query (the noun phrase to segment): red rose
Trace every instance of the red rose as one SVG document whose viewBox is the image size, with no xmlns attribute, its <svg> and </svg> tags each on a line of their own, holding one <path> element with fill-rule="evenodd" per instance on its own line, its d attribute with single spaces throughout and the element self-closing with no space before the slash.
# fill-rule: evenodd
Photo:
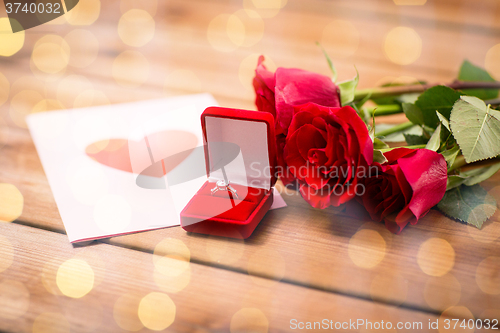
<svg viewBox="0 0 500 333">
<path fill-rule="evenodd" d="M 384 221 L 386 226 L 391 232 L 399 234 L 408 223 L 414 224 L 442 199 L 445 193 L 447 184 L 447 165 L 442 155 L 436 152 L 425 149 L 396 148 L 384 154 L 388 161 L 382 165 L 377 164 L 379 171 L 377 175 L 365 179 L 365 193 L 359 198 L 373 220 Z"/>
<path fill-rule="evenodd" d="M 274 74 L 266 69 L 263 63 L 264 57 L 260 55 L 256 71 L 256 75 L 253 81 L 253 85 L 256 93 L 256 105 L 259 111 L 264 111 L 272 113 L 275 119 L 276 131 L 277 135 L 282 134 L 286 135 L 293 115 L 293 107 L 299 105 L 311 102 L 324 106 L 335 107 L 340 107 L 340 97 L 338 88 L 329 77 L 299 69 L 278 68 Z"/>
<path fill-rule="evenodd" d="M 325 208 L 331 205 L 337 206 L 355 197 L 360 177 L 365 177 L 373 158 L 373 145 L 366 126 L 354 109 L 348 106 L 340 108 L 325 107 L 312 103 L 294 107 L 291 122 L 285 142 L 283 152 L 283 159 L 288 169 L 284 170 L 300 182 L 300 191 L 305 200 L 317 208 Z"/>
</svg>

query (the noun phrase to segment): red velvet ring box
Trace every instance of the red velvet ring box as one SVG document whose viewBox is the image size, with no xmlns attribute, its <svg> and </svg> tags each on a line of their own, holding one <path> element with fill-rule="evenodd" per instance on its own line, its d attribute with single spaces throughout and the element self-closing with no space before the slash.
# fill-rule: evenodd
<svg viewBox="0 0 500 333">
<path fill-rule="evenodd" d="M 271 114 L 264 112 L 243 110 L 215 107 L 209 107 L 203 112 L 201 119 L 204 141 L 206 163 L 208 180 L 188 203 L 181 213 L 181 227 L 189 232 L 243 239 L 248 238 L 253 232 L 273 203 L 273 187 L 276 181 L 275 173 L 276 163 L 274 120 Z M 216 151 L 221 142 L 237 148 L 236 152 L 230 161 L 220 162 L 219 155 Z M 211 191 L 219 180 L 228 180 L 238 197 L 226 190 Z"/>
</svg>

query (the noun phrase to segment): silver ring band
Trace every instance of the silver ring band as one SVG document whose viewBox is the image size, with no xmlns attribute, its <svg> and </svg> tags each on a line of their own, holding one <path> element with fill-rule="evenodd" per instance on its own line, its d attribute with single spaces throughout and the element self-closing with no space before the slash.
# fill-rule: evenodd
<svg viewBox="0 0 500 333">
<path fill-rule="evenodd" d="M 226 184 L 224 180 L 220 180 L 216 182 L 216 186 L 212 189 L 211 188 L 211 193 L 214 194 L 220 190 L 221 191 L 227 191 L 231 193 L 237 198 L 238 198 L 237 191 L 231 186 L 229 182 Z"/>
</svg>

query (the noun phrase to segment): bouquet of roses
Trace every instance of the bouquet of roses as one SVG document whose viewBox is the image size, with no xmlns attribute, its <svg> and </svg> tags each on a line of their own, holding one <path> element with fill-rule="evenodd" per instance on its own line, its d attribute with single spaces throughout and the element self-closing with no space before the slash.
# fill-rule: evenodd
<svg viewBox="0 0 500 333">
<path fill-rule="evenodd" d="M 336 71 L 330 59 L 326 56 L 333 78 L 299 69 L 279 68 L 273 73 L 267 70 L 261 55 L 253 82 L 258 110 L 272 113 L 275 119 L 279 177 L 285 186 L 294 185 L 310 205 L 317 208 L 338 207 L 348 202 L 362 204 L 373 220 L 382 221 L 391 232 L 398 233 L 409 223 L 414 224 L 433 207 L 453 218 L 480 227 L 496 210 L 496 201 L 478 184 L 500 170 L 500 111 L 491 106 L 500 104 L 497 98 L 500 85 L 484 70 L 465 61 L 461 67 L 457 80 L 447 85 L 434 85 L 421 82 L 407 85 L 389 85 L 375 89 L 357 90 L 358 76 L 351 80 L 336 84 Z M 408 122 L 380 131 L 376 129 L 375 116 L 400 112 L 406 115 Z M 408 146 L 391 147 L 385 142 L 402 133 Z"/>
</svg>

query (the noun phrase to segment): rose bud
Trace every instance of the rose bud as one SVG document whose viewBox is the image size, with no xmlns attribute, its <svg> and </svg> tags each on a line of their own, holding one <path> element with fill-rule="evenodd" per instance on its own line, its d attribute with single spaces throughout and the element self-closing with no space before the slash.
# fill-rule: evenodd
<svg viewBox="0 0 500 333">
<path fill-rule="evenodd" d="M 365 192 L 359 199 L 374 221 L 384 221 L 386 226 L 391 232 L 399 234 L 408 223 L 414 224 L 442 199 L 445 193 L 447 185 L 447 165 L 443 155 L 427 149 L 396 148 L 384 154 L 388 161 L 381 165 L 377 163 L 378 173 L 364 180 Z"/>
<path fill-rule="evenodd" d="M 352 199 L 358 191 L 362 189 L 359 179 L 366 176 L 373 159 L 373 144 L 366 125 L 358 115 L 354 109 L 348 106 L 340 108 L 322 106 L 312 103 L 294 107 L 291 122 L 285 142 L 283 154 L 283 159 L 287 166 L 286 171 L 300 182 L 300 191 L 305 200 L 315 208 L 325 208 L 331 205 L 338 206 Z"/>
</svg>

